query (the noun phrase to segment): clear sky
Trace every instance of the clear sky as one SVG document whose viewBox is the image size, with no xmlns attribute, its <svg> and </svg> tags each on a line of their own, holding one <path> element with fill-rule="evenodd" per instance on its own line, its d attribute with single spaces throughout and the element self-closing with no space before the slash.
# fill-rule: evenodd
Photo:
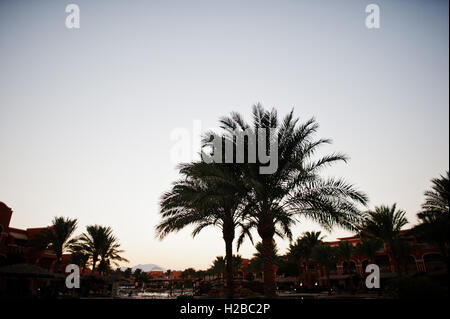
<svg viewBox="0 0 450 319">
<path fill-rule="evenodd" d="M 323 151 L 342 151 L 350 156 L 351 162 L 327 170 L 324 174 L 344 177 L 369 195 L 371 206 L 396 203 L 407 212 L 408 219 L 413 222 L 431 178 L 443 173 L 449 166 L 449 32 L 448 1 L 377 0 L 315 1 L 72 1 L 80 6 L 81 29 L 67 29 L 65 8 L 69 1 L 0 1 L 0 199 L 14 210 L 11 226 L 23 228 L 48 225 L 54 216 L 61 215 L 80 219 L 77 234 L 90 224 L 110 225 L 119 238 L 131 264 L 152 263 L 171 269 L 206 268 L 215 256 L 225 254 L 220 232 L 210 228 L 191 240 L 189 228 L 161 241 L 155 239 L 154 228 L 158 221 L 158 200 L 178 175 L 170 155 L 175 144 L 170 135 L 178 128 L 184 128 L 194 135 L 193 120 L 200 120 L 204 129 L 216 126 L 218 117 L 237 110 L 249 118 L 251 105 L 259 101 L 266 107 L 276 107 L 282 115 L 294 107 L 296 115 L 304 119 L 315 116 L 321 126 L 318 136 L 333 138 L 334 144 Z M 373 2 L 380 6 L 381 29 L 365 28 L 365 6 Z M 304 219 L 293 231 L 297 235 L 320 227 Z M 239 253 L 249 258 L 255 250 L 248 242 Z M 326 237 L 331 240 L 349 233 L 337 229 Z M 289 243 L 277 240 L 282 253 Z"/>
</svg>

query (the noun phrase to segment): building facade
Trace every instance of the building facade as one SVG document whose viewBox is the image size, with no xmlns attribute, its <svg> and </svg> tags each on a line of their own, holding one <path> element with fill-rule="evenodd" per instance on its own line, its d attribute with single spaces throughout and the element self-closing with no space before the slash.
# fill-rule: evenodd
<svg viewBox="0 0 450 319">
<path fill-rule="evenodd" d="M 10 223 L 12 218 L 13 213 L 12 209 L 2 202 L 0 202 L 0 265 L 10 264 L 25 263 L 38 266 L 50 271 L 54 271 L 54 267 L 56 260 L 56 256 L 53 251 L 39 249 L 33 241 L 38 234 L 48 227 L 33 228 L 21 229 L 10 227 Z M 71 255 L 63 255 L 63 263 L 70 263 L 71 259 Z"/>
</svg>

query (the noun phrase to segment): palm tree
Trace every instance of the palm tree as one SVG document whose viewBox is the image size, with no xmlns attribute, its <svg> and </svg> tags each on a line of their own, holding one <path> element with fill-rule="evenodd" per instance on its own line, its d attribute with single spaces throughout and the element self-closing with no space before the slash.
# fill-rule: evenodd
<svg viewBox="0 0 450 319">
<path fill-rule="evenodd" d="M 400 231 L 408 222 L 405 216 L 406 213 L 402 210 L 396 208 L 396 203 L 390 207 L 388 206 L 380 206 L 371 211 L 366 212 L 360 228 L 361 232 L 361 237 L 370 238 L 376 238 L 382 240 L 387 246 L 388 252 L 396 267 L 397 272 L 400 272 L 400 262 L 399 257 L 396 252 L 395 246 L 400 237 Z"/>
<path fill-rule="evenodd" d="M 253 271 L 254 272 L 259 273 L 264 271 L 264 248 L 262 243 L 258 242 L 255 246 L 256 251 L 250 261 L 249 266 L 249 270 Z M 278 264 L 279 262 L 278 249 L 276 244 L 275 241 L 273 245 L 272 256 L 273 261 L 274 259 L 274 264 Z"/>
<path fill-rule="evenodd" d="M 303 233 L 301 237 L 298 237 L 294 243 L 291 243 L 288 249 L 288 256 L 295 261 L 298 265 L 300 272 L 302 267 L 301 262 L 303 260 L 306 264 L 311 261 L 311 257 L 312 249 L 319 244 L 323 242 L 324 236 L 322 236 L 320 231 L 314 231 L 310 232 L 308 231 Z"/>
<path fill-rule="evenodd" d="M 74 239 L 70 239 L 76 229 L 77 225 L 77 219 L 73 219 L 61 217 L 55 217 L 52 221 L 52 225 L 44 230 L 36 236 L 35 240 L 38 241 L 43 248 L 50 249 L 56 254 L 55 269 L 61 262 L 63 253 L 74 243 Z"/>
<path fill-rule="evenodd" d="M 277 154 L 267 154 L 278 159 L 277 171 L 272 174 L 261 174 L 260 169 L 268 165 L 258 160 L 254 163 L 244 164 L 242 177 L 246 184 L 248 190 L 247 197 L 246 222 L 238 243 L 242 242 L 241 236 L 248 236 L 250 229 L 255 228 L 262 240 L 264 252 L 264 288 L 266 297 L 276 297 L 276 288 L 273 270 L 274 261 L 272 253 L 275 235 L 292 239 L 291 226 L 302 216 L 307 217 L 317 222 L 329 231 L 336 224 L 352 231 L 359 220 L 359 211 L 356 204 L 366 204 L 368 197 L 343 180 L 330 178 L 324 179 L 319 175 L 320 169 L 338 162 L 347 162 L 347 156 L 337 153 L 326 155 L 317 159 L 313 159 L 321 145 L 332 143 L 327 139 L 315 139 L 314 135 L 319 127 L 313 118 L 301 124 L 293 115 L 293 110 L 280 122 L 276 110 L 267 111 L 260 104 L 253 106 L 253 121 L 252 125 L 247 124 L 239 113 L 232 113 L 230 117 L 221 118 L 220 122 L 224 133 L 221 137 L 232 143 L 236 140 L 236 132 L 243 134 L 251 132 L 257 142 L 264 133 L 270 142 L 260 145 L 256 142 L 256 149 L 267 149 L 267 144 L 278 143 Z M 212 141 L 217 140 L 217 136 L 211 134 L 209 147 L 214 145 Z M 247 142 L 247 147 L 254 144 Z"/>
<path fill-rule="evenodd" d="M 120 244 L 117 238 L 113 234 L 112 228 L 98 225 L 90 225 L 86 227 L 86 233 L 83 233 L 79 238 L 79 245 L 81 249 L 89 255 L 92 261 L 92 272 L 95 272 L 98 260 L 101 266 L 100 272 L 104 272 L 108 269 L 111 262 L 113 262 L 116 266 L 118 261 L 128 261 L 119 255 L 124 250 L 120 250 Z"/>
<path fill-rule="evenodd" d="M 376 238 L 365 238 L 367 239 L 363 239 L 357 244 L 356 249 L 356 253 L 357 253 L 363 256 L 367 257 L 369 265 L 371 263 L 375 263 L 376 255 L 377 251 L 382 247 L 383 243 L 382 241 Z"/>
<path fill-rule="evenodd" d="M 69 249 L 72 255 L 72 263 L 76 264 L 77 265 L 81 268 L 82 272 L 84 272 L 89 263 L 90 255 L 86 252 L 84 250 L 81 246 L 76 243 L 71 245 Z"/>
<path fill-rule="evenodd" d="M 241 269 L 242 265 L 242 257 L 239 255 L 233 255 L 233 274 L 235 274 Z"/>
<path fill-rule="evenodd" d="M 344 274 L 350 274 L 350 278 L 348 279 L 349 285 L 350 290 L 353 291 L 354 285 L 354 279 L 353 277 L 354 273 L 354 269 L 351 268 L 351 259 L 353 256 L 355 252 L 355 250 L 353 246 L 350 242 L 346 241 L 341 241 L 337 247 L 336 248 L 337 259 L 343 262 L 343 266 Z"/>
<path fill-rule="evenodd" d="M 106 270 L 110 270 L 110 265 L 112 262 L 115 266 L 119 266 L 118 262 L 128 262 L 128 260 L 119 255 L 124 252 L 120 247 L 121 246 L 118 239 L 112 234 L 112 230 L 110 227 L 106 227 L 105 230 L 106 239 L 105 240 L 100 251 L 100 265 L 105 266 L 100 270 L 104 273 Z"/>
<path fill-rule="evenodd" d="M 325 270 L 327 281 L 327 286 L 330 290 L 330 274 L 331 270 L 335 268 L 336 263 L 337 259 L 337 252 L 335 247 L 331 247 L 328 243 L 324 243 L 315 246 L 312 251 L 312 260 L 316 263 L 322 266 Z"/>
<path fill-rule="evenodd" d="M 450 192 L 449 173 L 447 170 L 446 175 L 441 175 L 440 178 L 436 178 L 432 179 L 432 190 L 429 190 L 424 193 L 426 199 L 424 204 L 422 206 L 422 213 L 428 213 L 442 215 L 449 215 L 449 200 Z"/>
<path fill-rule="evenodd" d="M 350 267 L 351 258 L 352 258 L 354 254 L 354 250 L 353 246 L 350 242 L 346 241 L 340 241 L 339 244 L 337 248 L 337 255 L 340 260 L 349 267 Z M 344 273 L 350 273 L 351 269 L 344 269 Z"/>
<path fill-rule="evenodd" d="M 400 274 L 401 272 L 401 267 L 402 265 L 404 270 L 407 274 L 408 270 L 408 259 L 411 254 L 413 250 L 413 248 L 412 244 L 403 238 L 399 237 L 392 243 L 392 247 L 391 248 L 393 252 L 393 255 L 396 257 L 398 270 Z"/>
<path fill-rule="evenodd" d="M 225 246 L 225 252 L 227 283 L 227 297 L 233 298 L 233 242 L 235 238 L 235 230 L 242 222 L 242 202 L 245 198 L 246 190 L 240 181 L 240 171 L 236 165 L 214 164 L 209 164 L 202 162 L 181 165 L 180 173 L 185 177 L 175 183 L 170 191 L 163 195 L 161 201 L 161 210 L 162 220 L 156 228 L 157 234 L 161 240 L 170 233 L 178 231 L 189 225 L 196 225 L 192 233 L 194 238 L 204 227 L 215 226 L 221 228 Z"/>
<path fill-rule="evenodd" d="M 224 257 L 222 256 L 217 256 L 210 268 L 211 268 L 212 273 L 217 275 L 220 279 L 222 279 L 226 269 L 226 262 Z"/>
<path fill-rule="evenodd" d="M 312 263 L 311 256 L 312 250 L 316 245 L 321 244 L 325 236 L 322 236 L 321 231 L 314 231 L 310 232 L 308 231 L 303 233 L 301 237 L 298 237 L 296 241 L 290 244 L 288 251 L 288 257 L 296 263 L 300 274 L 308 287 L 312 285 L 313 270 L 310 267 Z"/>
<path fill-rule="evenodd" d="M 420 239 L 436 247 L 440 251 L 448 270 L 449 260 L 449 209 L 450 186 L 449 179 L 449 173 L 447 170 L 446 175 L 442 175 L 438 178 L 432 179 L 432 190 L 425 191 L 425 201 L 422 207 L 422 211 L 417 214 L 420 223 L 413 228 L 412 232 Z"/>
</svg>

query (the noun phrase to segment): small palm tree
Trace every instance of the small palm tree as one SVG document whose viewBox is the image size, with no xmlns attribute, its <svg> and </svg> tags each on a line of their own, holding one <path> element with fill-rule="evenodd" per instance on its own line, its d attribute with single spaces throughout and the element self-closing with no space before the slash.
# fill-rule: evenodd
<svg viewBox="0 0 450 319">
<path fill-rule="evenodd" d="M 240 180 L 240 171 L 236 165 L 226 164 L 209 164 L 201 162 L 181 165 L 180 173 L 185 177 L 174 184 L 171 190 L 163 195 L 161 201 L 161 210 L 162 220 L 156 228 L 157 235 L 161 240 L 170 233 L 179 231 L 189 225 L 196 226 L 191 235 L 194 237 L 206 227 L 213 226 L 220 228 L 225 244 L 225 253 L 227 284 L 227 297 L 233 298 L 233 242 L 235 238 L 235 229 L 242 224 L 242 205 L 247 190 L 243 186 Z"/>
<path fill-rule="evenodd" d="M 98 260 L 100 263 L 100 272 L 105 272 L 109 267 L 111 262 L 118 266 L 117 261 L 128 261 L 119 255 L 124 250 L 120 250 L 120 244 L 117 238 L 113 234 L 112 228 L 98 225 L 90 225 L 86 227 L 86 232 L 79 237 L 79 248 L 89 255 L 92 261 L 92 272 L 95 272 Z"/>
<path fill-rule="evenodd" d="M 85 271 L 87 266 L 89 265 L 90 255 L 86 252 L 84 250 L 81 246 L 76 243 L 75 243 L 71 245 L 69 249 L 72 255 L 72 262 L 80 267 L 83 273 Z"/>
<path fill-rule="evenodd" d="M 106 227 L 105 230 L 106 238 L 102 246 L 100 253 L 100 263 L 105 266 L 102 270 L 103 274 L 106 270 L 110 270 L 110 265 L 111 263 L 118 267 L 119 262 L 128 262 L 128 260 L 119 255 L 125 251 L 120 248 L 120 244 L 118 239 L 112 234 L 112 230 L 110 227 Z"/>
<path fill-rule="evenodd" d="M 211 266 L 212 273 L 216 274 L 218 277 L 222 279 L 226 269 L 226 262 L 224 257 L 222 256 L 217 256 L 215 260 L 213 262 Z"/>
<path fill-rule="evenodd" d="M 382 241 L 376 238 L 368 238 L 366 239 L 362 239 L 357 245 L 356 249 L 356 253 L 357 253 L 368 258 L 368 263 L 375 263 L 376 255 L 378 250 L 382 247 L 383 243 Z"/>
<path fill-rule="evenodd" d="M 438 178 L 432 179 L 432 189 L 425 192 L 425 201 L 422 207 L 422 211 L 417 214 L 420 223 L 413 228 L 413 233 L 422 240 L 436 247 L 440 251 L 448 270 L 449 262 L 449 231 L 450 227 L 449 220 L 449 204 L 450 190 L 449 173 L 447 170 L 446 175 L 442 175 Z"/>
<path fill-rule="evenodd" d="M 442 215 L 449 215 L 449 200 L 450 192 L 449 173 L 447 170 L 446 175 L 442 175 L 438 178 L 432 179 L 432 190 L 425 191 L 425 201 L 422 207 L 422 213 L 428 213 Z"/>
<path fill-rule="evenodd" d="M 288 253 L 288 258 L 292 260 L 296 263 L 299 270 L 299 274 L 301 274 L 307 286 L 312 285 L 312 280 L 313 272 L 309 267 L 312 263 L 311 255 L 312 253 L 312 249 L 317 245 L 322 243 L 325 236 L 322 236 L 321 231 L 314 231 L 310 232 L 308 231 L 303 233 L 301 237 L 298 237 L 296 241 L 289 246 Z"/>
<path fill-rule="evenodd" d="M 381 206 L 377 207 L 372 211 L 365 212 L 364 218 L 360 228 L 362 238 L 376 238 L 382 240 L 387 246 L 389 255 L 394 262 L 397 272 L 400 272 L 400 263 L 399 256 L 397 256 L 396 251 L 394 247 L 399 239 L 401 230 L 408 222 L 405 216 L 406 213 L 402 209 L 397 209 L 396 204 L 390 206 Z"/>
<path fill-rule="evenodd" d="M 52 221 L 52 225 L 44 230 L 36 236 L 35 240 L 41 243 L 41 247 L 51 249 L 56 254 L 55 269 L 61 262 L 63 253 L 68 250 L 69 250 L 70 246 L 74 243 L 75 239 L 71 239 L 71 237 L 75 231 L 77 226 L 77 219 L 73 219 L 61 217 L 55 217 Z"/>
<path fill-rule="evenodd" d="M 336 248 L 337 259 L 343 262 L 343 268 L 344 274 L 349 274 L 352 276 L 347 280 L 349 283 L 349 287 L 352 292 L 354 288 L 354 280 L 353 276 L 355 269 L 352 269 L 351 266 L 352 265 L 351 260 L 355 252 L 355 250 L 352 244 L 348 241 L 341 241 L 337 247 Z"/>
<path fill-rule="evenodd" d="M 264 271 L 264 248 L 262 243 L 258 241 L 255 245 L 255 247 L 256 251 L 250 261 L 249 266 L 249 270 L 253 272 L 260 273 Z M 274 261 L 274 265 L 277 265 L 279 262 L 278 248 L 275 242 L 274 241 L 272 253 L 272 258 Z"/>
<path fill-rule="evenodd" d="M 353 246 L 350 242 L 346 241 L 341 241 L 338 246 L 337 249 L 337 255 L 340 260 L 348 267 L 350 267 L 351 258 L 353 257 L 355 251 Z M 344 269 L 344 273 L 350 273 L 351 269 L 347 268 L 349 269 Z"/>
<path fill-rule="evenodd" d="M 242 265 L 242 257 L 239 255 L 234 255 L 233 258 L 233 273 L 235 274 L 241 269 Z"/>
<path fill-rule="evenodd" d="M 336 248 L 332 247 L 328 243 L 324 243 L 315 246 L 312 251 L 312 260 L 316 263 L 322 266 L 325 270 L 327 281 L 327 286 L 330 290 L 330 272 L 335 268 L 337 259 L 337 253 Z"/>
<path fill-rule="evenodd" d="M 288 256 L 298 264 L 300 272 L 302 267 L 301 263 L 302 259 L 306 264 L 311 261 L 311 257 L 312 249 L 317 245 L 323 242 L 324 237 L 320 231 L 314 231 L 310 232 L 308 231 L 303 233 L 301 237 L 298 237 L 296 241 L 290 244 L 288 251 Z"/>
</svg>

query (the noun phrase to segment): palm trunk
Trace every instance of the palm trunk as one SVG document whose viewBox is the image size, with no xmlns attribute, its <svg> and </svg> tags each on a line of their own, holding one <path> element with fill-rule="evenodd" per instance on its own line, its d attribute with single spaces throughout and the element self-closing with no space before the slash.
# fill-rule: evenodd
<svg viewBox="0 0 450 319">
<path fill-rule="evenodd" d="M 267 236 L 262 238 L 263 249 L 264 271 L 264 292 L 266 298 L 272 298 L 276 297 L 276 285 L 274 273 L 274 264 L 273 251 L 274 249 L 273 236 Z"/>
<path fill-rule="evenodd" d="M 226 298 L 233 298 L 234 294 L 233 275 L 233 253 L 232 249 L 234 237 L 234 228 L 231 220 L 229 223 L 224 224 L 223 231 L 223 236 L 225 243 L 226 254 L 225 259 L 225 268 L 227 288 L 226 293 Z"/>
<path fill-rule="evenodd" d="M 274 270 L 274 241 L 275 227 L 273 218 L 269 210 L 262 215 L 259 221 L 258 228 L 258 233 L 262 239 L 263 252 L 264 272 L 264 294 L 266 298 L 276 298 L 276 286 Z"/>
<path fill-rule="evenodd" d="M 233 280 L 233 266 L 232 245 L 232 241 L 227 240 L 225 244 L 226 246 L 226 275 L 227 289 L 227 293 L 226 297 L 229 298 L 233 298 L 234 293 Z"/>
</svg>

